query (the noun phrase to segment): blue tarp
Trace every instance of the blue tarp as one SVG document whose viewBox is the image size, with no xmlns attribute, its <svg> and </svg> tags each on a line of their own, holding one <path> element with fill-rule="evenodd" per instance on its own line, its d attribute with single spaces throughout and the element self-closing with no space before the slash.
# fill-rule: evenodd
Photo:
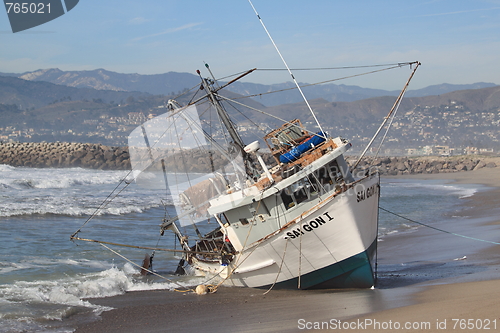
<svg viewBox="0 0 500 333">
<path fill-rule="evenodd" d="M 281 155 L 280 158 L 280 163 L 289 163 L 294 161 L 300 157 L 303 153 L 312 148 L 325 141 L 326 134 L 319 132 L 312 137 L 308 139 L 296 147 L 292 148 L 291 150 L 286 153 Z"/>
</svg>

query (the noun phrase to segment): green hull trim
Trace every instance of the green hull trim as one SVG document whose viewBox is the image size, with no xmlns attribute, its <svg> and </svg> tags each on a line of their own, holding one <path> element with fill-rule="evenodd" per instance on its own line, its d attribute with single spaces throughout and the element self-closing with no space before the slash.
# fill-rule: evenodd
<svg viewBox="0 0 500 333">
<path fill-rule="evenodd" d="M 317 289 L 340 288 L 371 288 L 375 283 L 375 276 L 372 264 L 373 259 L 376 252 L 377 240 L 375 240 L 368 249 L 358 254 L 331 265 L 315 271 L 305 274 L 300 277 L 300 289 Z M 273 288 L 283 288 L 290 289 L 299 287 L 299 277 L 277 283 Z M 270 285 L 260 287 L 269 289 Z"/>
</svg>

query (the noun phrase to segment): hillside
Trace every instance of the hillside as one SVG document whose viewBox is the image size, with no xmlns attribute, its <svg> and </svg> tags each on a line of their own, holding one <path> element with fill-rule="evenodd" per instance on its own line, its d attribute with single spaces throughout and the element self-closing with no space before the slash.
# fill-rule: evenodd
<svg viewBox="0 0 500 333">
<path fill-rule="evenodd" d="M 90 142 L 124 146 L 128 132 L 151 117 L 165 112 L 164 105 L 168 99 L 175 96 L 153 95 L 145 93 L 76 88 L 39 81 L 28 81 L 12 77 L 0 77 L 0 140 Z M 446 145 L 456 147 L 500 148 L 500 86 L 487 88 L 463 90 L 432 96 L 404 98 L 388 136 L 386 146 L 394 149 L 423 147 L 429 145 Z M 340 135 L 351 140 L 357 149 L 361 149 L 375 132 L 395 101 L 395 96 L 383 96 L 348 102 L 332 102 L 323 98 L 312 99 L 310 102 L 323 128 L 335 136 Z M 265 113 L 287 120 L 298 118 L 311 129 L 314 129 L 313 119 L 303 102 L 266 107 L 257 101 L 232 92 L 225 92 L 227 96 L 263 112 L 257 112 L 249 109 L 237 111 L 238 105 L 234 103 L 226 109 L 247 129 L 256 122 L 263 130 L 259 134 L 247 130 L 242 134 L 249 142 L 261 136 L 270 128 L 281 125 L 281 121 L 264 114 Z M 215 119 L 213 114 L 205 113 L 206 105 L 199 108 L 205 122 L 210 122 Z M 186 94 L 177 101 L 186 105 L 194 96 Z M 198 96 L 203 92 L 196 90 Z"/>
<path fill-rule="evenodd" d="M 42 81 L 36 82 L 29 81 L 13 77 L 0 76 L 0 104 L 13 104 L 17 105 L 19 109 L 24 110 L 42 107 L 48 104 L 66 100 L 99 100 L 107 103 L 112 102 L 120 103 L 124 101 L 128 98 L 138 98 L 144 96 L 149 96 L 150 94 L 142 92 L 99 90 L 88 88 L 83 88 L 79 89 L 72 87 L 64 86 Z"/>
<path fill-rule="evenodd" d="M 155 95 L 161 94 L 175 95 L 186 89 L 190 89 L 199 85 L 199 77 L 193 73 L 186 73 L 170 72 L 162 74 L 149 75 L 133 74 L 125 74 L 99 69 L 87 71 L 63 71 L 57 69 L 44 69 L 21 74 L 7 74 L 11 76 L 17 75 L 21 79 L 32 81 L 41 81 L 78 88 L 90 88 L 100 90 L 127 91 L 134 91 L 143 92 Z M 343 101 L 347 102 L 382 96 L 397 96 L 400 91 L 388 91 L 380 89 L 363 88 L 358 86 L 339 84 L 326 84 L 310 86 L 306 83 L 300 83 L 309 99 L 323 98 L 330 102 Z M 287 82 L 269 85 L 251 83 L 242 81 L 238 81 L 229 86 L 229 90 L 241 95 L 251 95 L 260 94 L 296 87 L 292 82 Z M 431 86 L 421 89 L 408 91 L 407 97 L 418 97 L 442 94 L 458 90 L 475 89 L 496 86 L 492 83 L 473 83 L 475 84 L 459 85 L 444 84 Z M 257 96 L 255 100 L 267 106 L 273 106 L 291 103 L 301 102 L 301 97 L 296 90 L 291 90 L 276 94 L 268 94 Z"/>
<path fill-rule="evenodd" d="M 28 81 L 13 77 L 0 77 L 0 141 L 14 140 L 19 141 L 52 141 L 87 142 L 125 145 L 128 134 L 137 126 L 152 116 L 166 112 L 164 105 L 171 96 L 157 95 L 151 95 L 147 93 L 100 90 L 88 88 L 77 88 L 54 84 L 42 81 L 38 82 Z M 224 92 L 223 95 L 229 98 L 239 98 L 238 101 L 259 109 L 265 108 L 262 104 L 231 92 Z M 194 95 L 190 94 L 176 100 L 183 105 L 188 104 Z M 242 115 L 231 108 L 230 112 L 238 119 L 245 119 Z M 199 110 L 204 111 L 205 106 L 201 106 Z"/>
<path fill-rule="evenodd" d="M 428 145 L 443 145 L 464 148 L 468 146 L 500 149 L 500 87 L 496 87 L 452 92 L 436 96 L 404 98 L 397 113 L 386 143 L 386 147 L 397 148 L 421 147 Z M 334 136 L 339 135 L 351 139 L 356 145 L 361 146 L 367 143 L 393 105 L 395 98 L 385 96 L 350 102 L 329 102 L 323 99 L 310 100 L 311 105 L 324 128 Z M 271 114 L 287 119 L 300 118 L 305 122 L 313 122 L 303 103 L 275 106 L 265 110 Z"/>
<path fill-rule="evenodd" d="M 90 88 L 98 90 L 129 91 L 137 91 L 144 92 L 155 95 L 166 94 L 174 94 L 187 88 L 199 85 L 200 81 L 198 76 L 192 74 L 184 73 L 171 72 L 163 74 L 148 75 L 132 74 L 123 74 L 100 69 L 85 71 L 62 71 L 58 69 L 46 69 L 24 74 L 19 77 L 22 79 L 32 81 L 41 81 L 50 82 L 55 84 L 78 88 Z"/>
</svg>

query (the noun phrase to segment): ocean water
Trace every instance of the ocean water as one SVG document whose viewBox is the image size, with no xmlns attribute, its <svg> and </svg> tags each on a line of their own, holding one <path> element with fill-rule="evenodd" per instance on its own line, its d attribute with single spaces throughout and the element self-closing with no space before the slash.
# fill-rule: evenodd
<svg viewBox="0 0 500 333">
<path fill-rule="evenodd" d="M 476 184 L 467 184 L 455 185 L 443 180 L 436 180 L 392 179 L 381 178 L 381 194 L 379 207 L 418 222 L 431 225 L 444 219 L 450 219 L 457 213 L 464 208 L 461 200 L 471 196 L 483 186 Z M 392 233 L 406 231 L 419 227 L 419 225 L 379 209 L 379 236 L 387 235 Z"/>
<path fill-rule="evenodd" d="M 132 262 L 128 261 L 95 243 L 69 241 L 70 235 L 86 223 L 79 235 L 80 237 L 127 244 L 139 244 L 145 246 L 171 248 L 176 246 L 173 235 L 159 236 L 159 225 L 164 217 L 174 214 L 171 203 L 162 201 L 163 192 L 141 189 L 129 180 L 130 176 L 127 171 L 105 171 L 76 168 L 66 169 L 48 169 L 16 168 L 0 164 L 0 332 L 72 332 L 77 322 L 88 320 L 109 309 L 92 304 L 91 298 L 111 296 L 134 290 L 173 289 L 180 285 L 191 286 L 205 282 L 201 277 L 178 277 L 173 274 L 180 257 L 170 252 L 155 252 L 153 269 L 168 279 L 138 275 L 139 269 L 131 263 L 141 264 L 145 254 L 151 251 L 109 246 Z M 459 186 L 437 181 L 427 181 L 382 179 L 380 206 L 414 220 L 430 224 L 444 218 L 449 218 L 460 209 L 460 199 L 471 195 L 478 190 L 478 186 Z M 408 221 L 381 211 L 379 228 L 381 237 L 391 233 L 408 231 L 418 226 Z M 95 211 L 100 211 L 93 219 L 88 219 Z M 110 202 L 110 192 L 114 198 Z"/>
</svg>

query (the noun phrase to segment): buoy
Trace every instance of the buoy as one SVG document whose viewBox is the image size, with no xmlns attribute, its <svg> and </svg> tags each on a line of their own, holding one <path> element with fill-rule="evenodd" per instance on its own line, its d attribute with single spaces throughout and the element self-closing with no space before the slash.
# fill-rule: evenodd
<svg viewBox="0 0 500 333">
<path fill-rule="evenodd" d="M 205 285 L 198 285 L 195 290 L 195 292 L 199 295 L 204 295 L 208 293 L 208 287 Z"/>
</svg>

